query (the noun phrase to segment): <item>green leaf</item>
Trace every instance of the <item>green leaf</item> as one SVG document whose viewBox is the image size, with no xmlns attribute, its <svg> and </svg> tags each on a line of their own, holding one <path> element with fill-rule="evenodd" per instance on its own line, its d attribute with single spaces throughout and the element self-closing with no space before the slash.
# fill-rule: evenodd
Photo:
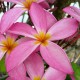
<svg viewBox="0 0 80 80">
<path fill-rule="evenodd" d="M 3 56 L 3 58 L 0 62 L 0 73 L 4 73 L 5 74 L 6 73 L 5 62 L 5 58 Z"/>
<path fill-rule="evenodd" d="M 72 67 L 73 67 L 75 80 L 80 80 L 80 66 L 76 65 L 78 64 L 72 63 Z"/>
</svg>

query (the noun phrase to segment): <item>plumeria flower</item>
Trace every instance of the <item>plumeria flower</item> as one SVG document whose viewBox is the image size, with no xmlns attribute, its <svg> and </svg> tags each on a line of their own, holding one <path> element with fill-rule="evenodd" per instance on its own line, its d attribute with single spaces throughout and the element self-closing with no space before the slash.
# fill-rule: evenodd
<svg viewBox="0 0 80 80">
<path fill-rule="evenodd" d="M 63 9 L 63 11 L 67 13 L 76 19 L 80 22 L 80 9 L 77 9 L 79 8 L 72 6 L 70 6 Z"/>
<path fill-rule="evenodd" d="M 30 12 L 30 15 L 35 27 L 34 29 L 30 26 L 28 24 L 22 23 L 16 23 L 13 28 L 12 26 L 8 31 L 12 33 L 22 35 L 28 38 L 31 38 L 31 40 L 25 42 L 16 47 L 11 53 L 10 57 L 7 60 L 6 66 L 8 71 L 13 70 L 15 66 L 19 65 L 33 53 L 36 49 L 40 51 L 41 55 L 43 58 L 49 65 L 50 66 L 65 73 L 72 74 L 73 74 L 73 70 L 71 66 L 70 62 L 64 50 L 59 46 L 52 41 L 63 39 L 66 38 L 70 36 L 76 32 L 78 26 L 78 22 L 74 19 L 70 18 L 63 19 L 57 22 L 56 23 L 56 19 L 52 16 L 54 15 L 52 15 L 43 9 L 42 7 L 35 3 L 32 3 L 32 5 L 29 12 Z"/>
<path fill-rule="evenodd" d="M 62 72 L 50 67 L 44 72 L 44 64 L 42 58 L 36 53 L 31 54 L 27 59 L 26 59 L 24 63 L 26 68 L 26 70 L 30 78 L 30 80 L 65 80 L 66 76 L 66 74 Z"/>
<path fill-rule="evenodd" d="M 80 9 L 77 8 L 73 6 L 69 6 L 63 9 L 63 11 L 67 13 L 73 17 L 80 22 Z M 77 32 L 68 38 L 66 39 L 69 40 L 70 40 L 78 35 L 79 32 L 77 30 Z M 78 39 L 78 38 L 77 37 L 77 39 Z"/>
<path fill-rule="evenodd" d="M 50 67 L 49 67 L 45 73 L 44 72 L 44 64 L 42 59 L 39 54 L 35 53 L 31 54 L 25 61 L 23 65 L 23 63 L 19 65 L 15 68 L 12 70 L 8 72 L 9 76 L 7 79 L 8 80 L 59 80 L 57 79 L 61 80 L 64 80 L 66 78 L 66 74 L 62 72 L 57 70 Z M 26 71 L 27 73 L 30 77 L 26 76 Z"/>
<path fill-rule="evenodd" d="M 48 3 L 44 0 L 2 0 L 4 1 L 11 2 L 21 5 L 21 7 L 15 7 L 6 12 L 3 16 L 1 20 L 1 33 L 3 33 L 9 29 L 9 26 L 10 28 L 12 24 L 19 18 L 21 14 L 30 9 L 31 4 L 34 2 L 38 3 L 45 8 L 49 8 L 49 7 Z M 2 28 L 3 26 L 4 28 L 5 29 Z"/>
<path fill-rule="evenodd" d="M 18 45 L 18 42 L 14 41 L 16 40 L 16 36 L 15 36 L 11 34 L 10 34 L 5 37 L 4 35 L 0 34 L 0 61 L 2 58 L 5 54 L 5 53 L 10 54 L 13 49 Z"/>
<path fill-rule="evenodd" d="M 15 40 L 19 37 L 18 36 L 10 33 L 6 33 L 6 35 L 0 34 L 0 61 L 7 52 L 7 57 L 9 57 L 9 55 L 10 55 L 12 50 L 15 50 L 13 49 L 21 43 L 26 41 L 24 40 L 29 40 L 27 38 L 23 38 L 18 40 Z"/>
<path fill-rule="evenodd" d="M 0 61 L 2 59 L 5 54 L 6 54 L 5 64 L 10 55 L 12 50 L 15 50 L 13 49 L 21 43 L 26 41 L 24 40 L 28 40 L 25 38 L 21 38 L 23 39 L 16 40 L 18 36 L 13 34 L 7 33 L 6 36 L 5 36 L 1 34 L 0 35 Z M 23 63 L 21 64 L 20 65 L 15 67 L 12 71 L 8 72 L 8 73 L 10 77 L 7 78 L 7 80 L 29 80 L 25 78 L 28 78 L 26 76 L 26 72 L 24 64 Z"/>
</svg>

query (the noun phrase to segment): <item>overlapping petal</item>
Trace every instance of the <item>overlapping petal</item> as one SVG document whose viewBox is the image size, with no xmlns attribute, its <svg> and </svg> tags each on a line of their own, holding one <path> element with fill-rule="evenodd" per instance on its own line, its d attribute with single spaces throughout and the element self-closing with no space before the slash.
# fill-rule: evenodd
<svg viewBox="0 0 80 80">
<path fill-rule="evenodd" d="M 63 11 L 67 13 L 76 19 L 80 22 L 80 9 L 77 8 L 72 6 L 70 6 L 63 9 Z"/>
<path fill-rule="evenodd" d="M 19 39 L 16 41 L 18 44 L 22 44 L 21 43 L 33 40 L 33 39 L 27 37 L 23 37 Z"/>
<path fill-rule="evenodd" d="M 28 41 L 21 44 L 14 49 L 11 53 L 9 57 L 6 62 L 6 67 L 8 72 L 16 67 L 16 66 L 21 64 L 34 50 L 35 52 L 35 50 L 39 45 L 40 44 L 35 45 L 35 41 L 34 40 L 32 41 Z"/>
<path fill-rule="evenodd" d="M 1 44 L 4 39 L 5 41 L 5 37 L 4 36 L 0 34 L 0 61 L 2 59 L 5 54 L 6 53 L 1 50 L 2 46 L 2 44 Z"/>
<path fill-rule="evenodd" d="M 1 22 L 0 26 L 1 24 L 1 33 L 3 33 L 8 30 L 11 26 L 20 16 L 25 10 L 26 9 L 20 8 L 16 8 L 18 7 L 11 9 L 8 11 L 2 16 Z"/>
<path fill-rule="evenodd" d="M 32 27 L 25 23 L 15 23 L 15 24 L 11 26 L 11 28 L 7 31 L 10 33 L 21 35 L 28 37 L 30 37 L 34 38 L 33 35 L 37 33 L 35 29 L 32 28 Z"/>
<path fill-rule="evenodd" d="M 6 53 L 1 50 L 2 47 L 0 45 L 0 61 L 2 59 L 5 54 Z"/>
<path fill-rule="evenodd" d="M 32 3 L 31 7 L 29 13 L 30 11 L 30 15 L 33 22 L 38 32 L 43 31 L 44 31 L 45 33 L 47 24 L 46 19 L 46 15 L 44 14 L 46 14 L 44 10 L 37 4 L 36 3 Z"/>
<path fill-rule="evenodd" d="M 39 3 L 43 1 L 46 1 L 44 0 L 37 0 L 38 4 Z"/>
<path fill-rule="evenodd" d="M 72 35 L 77 31 L 79 23 L 78 25 L 78 23 L 76 19 L 68 18 L 64 19 L 63 19 L 54 24 L 49 30 L 48 33 L 52 35 L 51 36 L 50 40 L 58 40 L 66 38 Z"/>
<path fill-rule="evenodd" d="M 26 80 L 26 70 L 24 64 L 23 63 L 19 65 L 12 70 L 8 72 L 8 75 L 15 80 Z"/>
<path fill-rule="evenodd" d="M 65 80 L 66 78 L 66 74 L 51 67 L 49 67 L 46 71 L 44 75 L 43 74 L 43 79 L 48 80 Z"/>
<path fill-rule="evenodd" d="M 36 53 L 31 54 L 27 59 L 26 59 L 24 63 L 25 63 L 25 66 L 27 70 L 27 72 L 32 80 L 35 78 L 33 77 L 38 77 L 36 76 L 41 77 L 42 77 L 42 76 L 44 72 L 44 64 L 41 57 Z"/>
<path fill-rule="evenodd" d="M 9 77 L 5 80 L 14 80 L 14 78 Z M 32 80 L 30 78 L 26 77 L 26 80 Z"/>
<path fill-rule="evenodd" d="M 14 42 L 18 37 L 18 35 L 10 33 L 7 32 L 6 34 L 6 38 L 10 37 L 10 38 L 14 39 Z"/>
<path fill-rule="evenodd" d="M 28 77 L 26 77 L 26 80 L 32 80 Z"/>
<path fill-rule="evenodd" d="M 33 21 L 34 25 L 39 33 L 40 31 L 43 31 L 46 32 L 50 25 L 51 26 L 52 24 L 49 24 L 52 23 L 53 20 L 53 24 L 54 24 L 54 22 L 56 22 L 56 19 L 51 14 L 46 11 L 43 8 L 36 3 L 32 3 L 29 13 L 30 12 L 30 16 L 31 16 L 32 21 Z M 48 23 L 49 20 L 52 22 Z M 52 18 L 51 17 L 52 17 Z M 53 19 L 52 19 L 53 18 Z"/>
<path fill-rule="evenodd" d="M 47 17 L 46 15 L 47 19 L 47 30 L 51 28 L 57 21 L 57 19 L 53 16 L 55 15 L 53 15 L 48 12 L 46 12 Z"/>
<path fill-rule="evenodd" d="M 14 80 L 14 78 L 9 77 L 5 80 Z"/>
<path fill-rule="evenodd" d="M 6 39 L 5 38 L 1 33 L 0 36 L 0 45 L 2 41 Z"/>
<path fill-rule="evenodd" d="M 43 8 L 48 9 L 50 8 L 49 3 L 48 5 L 47 1 L 44 0 L 42 1 L 43 0 L 39 1 L 39 6 L 40 4 Z"/>
<path fill-rule="evenodd" d="M 65 73 L 73 74 L 73 72 L 72 68 L 70 64 L 70 62 L 64 50 L 56 44 L 52 42 L 49 42 L 47 46 L 45 46 L 41 45 L 40 47 L 40 51 L 43 58 L 50 66 Z"/>
</svg>

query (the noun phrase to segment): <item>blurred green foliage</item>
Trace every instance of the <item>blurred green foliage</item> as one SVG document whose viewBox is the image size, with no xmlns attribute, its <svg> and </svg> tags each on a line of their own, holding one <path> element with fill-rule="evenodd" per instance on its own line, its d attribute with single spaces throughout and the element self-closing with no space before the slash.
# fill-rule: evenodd
<svg viewBox="0 0 80 80">
<path fill-rule="evenodd" d="M 5 62 L 4 56 L 3 58 L 0 62 L 0 72 L 5 74 L 6 73 Z"/>
<path fill-rule="evenodd" d="M 72 63 L 72 65 L 74 72 L 74 76 L 76 80 L 80 80 L 80 66 L 76 65 L 78 64 Z"/>
</svg>

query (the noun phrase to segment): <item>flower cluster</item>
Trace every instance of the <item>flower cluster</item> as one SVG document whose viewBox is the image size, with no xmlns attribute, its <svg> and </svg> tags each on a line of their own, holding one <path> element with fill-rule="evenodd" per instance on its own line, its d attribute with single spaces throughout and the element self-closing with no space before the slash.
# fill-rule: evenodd
<svg viewBox="0 0 80 80">
<path fill-rule="evenodd" d="M 15 3 L 16 5 L 19 4 L 20 6 L 21 7 L 17 7 L 15 6 L 11 9 L 6 12 L 5 13 L 2 17 L 0 23 L 0 61 L 5 54 L 6 54 L 5 61 L 6 70 L 7 70 L 9 77 L 5 80 L 64 80 L 66 79 L 66 75 L 69 74 L 73 80 L 74 80 L 74 72 L 71 65 L 70 61 L 64 49 L 61 47 L 56 43 L 54 43 L 58 40 L 60 40 L 68 38 L 75 34 L 76 30 L 77 31 L 80 19 L 80 10 L 74 7 L 67 7 L 62 10 L 66 12 L 75 18 L 64 18 L 58 21 L 53 14 L 50 13 L 48 9 L 50 8 L 48 2 L 52 4 L 56 0 L 47 0 L 49 1 L 41 0 L 3 0 L 5 1 Z M 22 14 L 23 13 L 25 12 L 28 11 L 31 21 L 32 21 L 33 25 L 28 25 L 30 24 L 20 22 L 16 22 L 16 21 Z M 44 67 L 48 66 L 48 68 L 47 69 Z M 33 27 L 34 26 L 34 29 Z"/>
</svg>

